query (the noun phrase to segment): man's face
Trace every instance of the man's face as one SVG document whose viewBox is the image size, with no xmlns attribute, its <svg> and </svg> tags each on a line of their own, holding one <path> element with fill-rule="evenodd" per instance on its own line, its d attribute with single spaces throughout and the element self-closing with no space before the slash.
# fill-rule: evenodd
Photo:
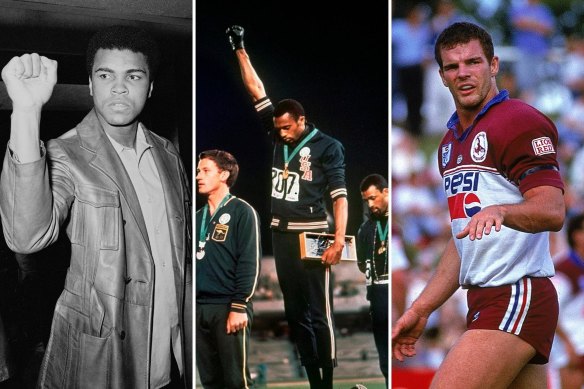
<svg viewBox="0 0 584 389">
<path fill-rule="evenodd" d="M 95 108 L 101 123 L 105 127 L 124 127 L 132 124 L 143 109 L 144 105 L 152 90 L 149 71 L 145 56 L 141 53 L 136 53 L 129 50 L 107 49 L 99 49 L 95 56 L 89 85 Z"/>
<path fill-rule="evenodd" d="M 305 116 L 300 116 L 298 120 L 294 120 L 294 118 L 288 113 L 286 113 L 278 117 L 274 117 L 274 127 L 281 138 L 285 143 L 293 143 L 299 139 L 301 135 L 305 128 Z"/>
<path fill-rule="evenodd" d="M 457 110 L 462 111 L 466 111 L 472 114 L 477 114 L 485 106 L 487 102 L 497 94 L 497 90 L 494 78 L 498 72 L 499 64 L 497 56 L 489 63 L 478 40 L 473 40 L 464 44 L 460 44 L 450 49 L 446 49 L 442 48 L 440 51 L 443 65 L 439 72 L 443 82 L 449 89 L 453 97 Z"/>
<path fill-rule="evenodd" d="M 368 207 L 371 213 L 377 217 L 382 216 L 387 212 L 388 206 L 388 189 L 384 188 L 381 192 L 376 186 L 372 185 L 362 193 L 362 197 L 364 201 L 366 201 Z"/>
<path fill-rule="evenodd" d="M 226 182 L 229 172 L 220 170 L 215 161 L 205 157 L 198 162 L 196 173 L 196 181 L 199 194 L 208 196 L 222 187 L 222 185 L 226 185 Z"/>
</svg>

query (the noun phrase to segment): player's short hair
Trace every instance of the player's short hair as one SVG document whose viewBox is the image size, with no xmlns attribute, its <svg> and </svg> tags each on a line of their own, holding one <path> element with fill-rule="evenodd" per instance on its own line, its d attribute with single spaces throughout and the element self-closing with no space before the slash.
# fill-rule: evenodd
<svg viewBox="0 0 584 389">
<path fill-rule="evenodd" d="M 491 36 L 485 29 L 473 23 L 467 22 L 458 22 L 452 24 L 441 32 L 436 41 L 434 49 L 435 60 L 442 69 L 443 63 L 441 53 L 441 49 L 451 49 L 460 44 L 466 44 L 473 40 L 478 40 L 488 61 L 490 63 L 494 56 L 494 48 Z"/>
<path fill-rule="evenodd" d="M 583 223 L 584 221 L 584 214 L 579 214 L 570 218 L 567 224 L 567 238 L 570 248 L 574 248 L 574 244 L 575 244 L 573 236 L 574 232 L 584 229 Z"/>
<path fill-rule="evenodd" d="M 227 171 L 230 173 L 226 183 L 230 188 L 234 185 L 236 181 L 238 176 L 239 168 L 237 161 L 234 156 L 230 153 L 226 151 L 218 150 L 209 150 L 199 153 L 198 160 L 209 159 L 215 162 L 215 163 L 221 171 Z"/>
<path fill-rule="evenodd" d="M 116 25 L 104 29 L 99 31 L 93 35 L 89 42 L 86 53 L 86 70 L 91 77 L 96 52 L 100 49 L 121 50 L 129 50 L 133 52 L 143 54 L 146 58 L 149 72 L 150 80 L 154 79 L 159 66 L 160 54 L 158 44 L 150 34 L 144 30 L 130 26 Z"/>
<path fill-rule="evenodd" d="M 279 117 L 287 113 L 289 113 L 292 118 L 297 121 L 301 116 L 305 116 L 305 112 L 303 107 L 300 102 L 293 99 L 284 99 L 277 103 L 273 113 L 273 117 Z"/>
<path fill-rule="evenodd" d="M 380 192 L 384 189 L 388 188 L 388 183 L 386 179 L 382 175 L 378 174 L 370 174 L 363 179 L 360 184 L 360 188 L 361 192 L 365 192 L 370 186 L 375 186 Z"/>
</svg>

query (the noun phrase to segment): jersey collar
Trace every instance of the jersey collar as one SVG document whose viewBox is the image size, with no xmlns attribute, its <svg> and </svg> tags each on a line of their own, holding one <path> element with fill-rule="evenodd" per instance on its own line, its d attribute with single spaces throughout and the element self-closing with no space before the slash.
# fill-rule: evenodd
<svg viewBox="0 0 584 389">
<path fill-rule="evenodd" d="M 447 124 L 447 128 L 453 132 L 454 138 L 460 141 L 464 141 L 476 123 L 488 110 L 492 106 L 501 102 L 509 99 L 509 92 L 506 90 L 501 90 L 496 96 L 491 99 L 479 113 L 471 125 L 463 131 L 461 135 L 457 137 L 457 127 L 460 121 L 457 112 L 455 111 L 448 121 Z"/>
</svg>

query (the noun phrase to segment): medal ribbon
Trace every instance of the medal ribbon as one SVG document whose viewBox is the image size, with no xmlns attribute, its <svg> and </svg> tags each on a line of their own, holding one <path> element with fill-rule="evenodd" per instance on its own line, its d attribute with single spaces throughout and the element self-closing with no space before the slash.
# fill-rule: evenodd
<svg viewBox="0 0 584 389">
<path fill-rule="evenodd" d="M 375 223 L 377 223 L 377 232 L 380 240 L 380 244 L 385 245 L 385 241 L 387 237 L 388 233 L 388 223 L 387 221 L 384 229 L 382 229 L 380 221 L 379 220 Z"/>
<path fill-rule="evenodd" d="M 232 195 L 228 193 L 222 200 L 212 216 L 210 218 L 207 224 L 206 221 L 208 210 L 208 203 L 204 204 L 203 215 L 201 225 L 199 233 L 199 248 L 205 247 L 204 245 L 208 228 L 212 221 L 214 217 L 218 212 L 220 208 L 224 205 L 231 196 Z"/>
<path fill-rule="evenodd" d="M 286 171 L 289 163 L 289 162 L 308 141 L 318 132 L 318 128 L 315 128 L 295 147 L 290 156 L 288 156 L 288 146 L 286 143 L 283 147 L 284 157 L 284 163 L 285 169 Z"/>
</svg>

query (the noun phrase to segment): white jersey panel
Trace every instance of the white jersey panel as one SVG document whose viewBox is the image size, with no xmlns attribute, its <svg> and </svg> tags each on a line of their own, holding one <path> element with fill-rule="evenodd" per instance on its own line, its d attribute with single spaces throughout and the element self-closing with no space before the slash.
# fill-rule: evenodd
<svg viewBox="0 0 584 389">
<path fill-rule="evenodd" d="M 467 237 L 458 240 L 455 236 L 466 227 L 472 216 L 487 206 L 499 204 L 515 204 L 521 202 L 523 198 L 517 186 L 507 180 L 493 168 L 477 165 L 464 165 L 444 172 L 443 183 L 450 211 L 453 238 L 461 261 L 461 268 L 459 281 L 462 286 L 473 286 L 490 287 L 513 283 L 525 276 L 548 277 L 554 274 L 553 262 L 549 253 L 549 233 L 545 232 L 534 234 L 522 232 L 503 226 L 499 232 L 492 229 L 490 235 L 485 235 L 479 240 L 472 241 Z"/>
</svg>

